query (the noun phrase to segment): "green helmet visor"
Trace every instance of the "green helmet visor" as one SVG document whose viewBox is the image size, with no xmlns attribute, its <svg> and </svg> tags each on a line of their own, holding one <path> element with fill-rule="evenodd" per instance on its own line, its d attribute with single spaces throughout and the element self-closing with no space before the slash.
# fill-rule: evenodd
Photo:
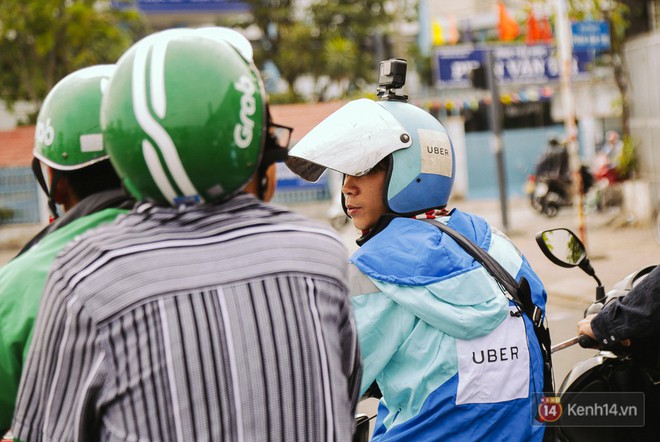
<svg viewBox="0 0 660 442">
<path fill-rule="evenodd" d="M 411 136 L 393 115 L 378 103 L 367 99 L 359 99 L 345 105 L 325 119 L 297 143 L 289 152 L 289 158 L 285 163 L 292 171 L 307 181 L 317 181 L 327 167 L 347 175 L 358 176 L 366 174 L 385 157 L 398 150 L 410 147 L 412 143 Z"/>
</svg>

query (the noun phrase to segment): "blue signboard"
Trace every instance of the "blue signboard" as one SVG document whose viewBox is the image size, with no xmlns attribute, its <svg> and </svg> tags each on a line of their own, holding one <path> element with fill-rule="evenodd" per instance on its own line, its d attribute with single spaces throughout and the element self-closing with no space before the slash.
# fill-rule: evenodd
<svg viewBox="0 0 660 442">
<path fill-rule="evenodd" d="M 475 50 L 473 47 L 463 47 L 457 46 L 438 49 L 435 56 L 437 77 L 436 80 L 437 87 L 453 88 L 470 87 L 471 83 L 469 79 L 470 72 L 480 66 L 485 61 L 483 52 Z"/>
<path fill-rule="evenodd" d="M 437 75 L 436 80 L 436 85 L 441 88 L 463 88 L 472 86 L 468 76 L 473 69 L 485 63 L 487 50 L 494 50 L 494 73 L 498 84 L 524 84 L 545 83 L 559 80 L 560 74 L 560 67 L 555 48 L 549 45 L 518 45 L 492 48 L 475 48 L 471 46 L 441 48 L 437 48 L 435 58 Z M 589 74 L 589 65 L 593 60 L 592 51 L 584 50 L 573 52 L 573 79 L 587 78 Z"/>
<path fill-rule="evenodd" d="M 603 20 L 599 21 L 593 20 L 586 21 L 574 22 L 571 25 L 572 31 L 573 49 L 610 50 L 610 30 L 609 23 Z"/>
<path fill-rule="evenodd" d="M 249 6 L 244 1 L 234 0 L 135 0 L 131 1 L 127 0 L 112 0 L 112 5 L 117 8 L 124 8 L 136 5 L 142 11 L 147 13 L 152 12 L 178 12 L 213 11 L 236 12 L 244 12 L 249 10 Z"/>
</svg>

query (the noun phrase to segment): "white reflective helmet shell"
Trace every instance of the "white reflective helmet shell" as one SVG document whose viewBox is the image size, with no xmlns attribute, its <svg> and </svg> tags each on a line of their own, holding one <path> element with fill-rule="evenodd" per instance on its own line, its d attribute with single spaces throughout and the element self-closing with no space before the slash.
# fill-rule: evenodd
<svg viewBox="0 0 660 442">
<path fill-rule="evenodd" d="M 324 171 L 328 168 L 347 175 L 356 176 L 366 175 L 379 161 L 398 150 L 410 147 L 412 143 L 411 136 L 393 115 L 377 102 L 367 99 L 358 99 L 347 104 L 329 116 L 313 129 L 290 150 L 286 164 L 291 170 L 302 178 L 309 181 L 317 181 Z"/>
</svg>

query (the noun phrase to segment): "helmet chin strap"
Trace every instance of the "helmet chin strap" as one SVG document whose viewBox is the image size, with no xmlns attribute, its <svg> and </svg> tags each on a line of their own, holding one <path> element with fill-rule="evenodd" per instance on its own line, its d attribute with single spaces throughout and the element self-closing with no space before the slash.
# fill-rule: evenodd
<svg viewBox="0 0 660 442">
<path fill-rule="evenodd" d="M 31 167 L 34 175 L 41 188 L 47 197 L 49 209 L 50 209 L 53 220 L 59 217 L 57 207 L 43 173 L 40 160 L 35 157 L 32 161 Z M 52 176 L 51 187 L 53 189 L 57 186 L 60 176 L 59 172 L 57 170 L 53 170 Z"/>
</svg>

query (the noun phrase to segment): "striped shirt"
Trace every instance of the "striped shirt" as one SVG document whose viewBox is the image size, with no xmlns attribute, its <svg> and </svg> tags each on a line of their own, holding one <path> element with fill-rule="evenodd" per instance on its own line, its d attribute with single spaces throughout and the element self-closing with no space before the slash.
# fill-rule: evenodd
<svg viewBox="0 0 660 442">
<path fill-rule="evenodd" d="M 25 441 L 266 441 L 349 441 L 351 436 L 361 374 L 359 347 L 346 285 L 346 251 L 340 239 L 329 228 L 278 207 L 265 204 L 243 193 L 222 205 L 180 210 L 143 204 L 114 223 L 85 233 L 59 256 L 49 276 L 22 380 L 12 429 L 18 439 Z"/>
</svg>

